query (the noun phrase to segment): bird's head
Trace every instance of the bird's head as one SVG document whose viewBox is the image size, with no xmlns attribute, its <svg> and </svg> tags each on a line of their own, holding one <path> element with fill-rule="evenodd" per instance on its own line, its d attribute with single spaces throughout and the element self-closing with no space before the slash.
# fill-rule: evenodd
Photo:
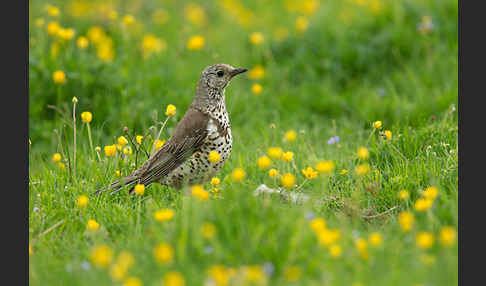
<svg viewBox="0 0 486 286">
<path fill-rule="evenodd" d="M 245 68 L 235 68 L 227 64 L 216 64 L 206 68 L 201 75 L 201 81 L 207 85 L 211 89 L 221 92 L 224 90 L 234 76 L 245 72 L 248 70 Z"/>
</svg>

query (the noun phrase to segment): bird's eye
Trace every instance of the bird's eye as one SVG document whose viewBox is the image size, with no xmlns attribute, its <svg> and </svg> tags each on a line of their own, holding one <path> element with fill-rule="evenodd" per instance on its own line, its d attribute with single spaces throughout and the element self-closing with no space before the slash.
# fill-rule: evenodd
<svg viewBox="0 0 486 286">
<path fill-rule="evenodd" d="M 220 77 L 222 77 L 224 74 L 225 73 L 221 70 L 217 72 L 217 76 Z"/>
</svg>

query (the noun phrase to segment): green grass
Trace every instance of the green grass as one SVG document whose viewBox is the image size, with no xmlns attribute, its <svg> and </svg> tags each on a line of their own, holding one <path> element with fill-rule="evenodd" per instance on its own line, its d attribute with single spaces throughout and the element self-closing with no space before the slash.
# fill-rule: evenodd
<svg viewBox="0 0 486 286">
<path fill-rule="evenodd" d="M 108 268 L 97 268 L 89 256 L 95 246 L 108 245 L 117 254 L 128 250 L 136 260 L 126 275 L 138 277 L 146 285 L 159 285 L 167 271 L 181 272 L 188 286 L 209 283 L 208 268 L 220 264 L 236 271 L 229 285 L 249 285 L 244 272 L 245 266 L 256 265 L 267 270 L 258 285 L 446 285 L 458 285 L 457 243 L 447 247 L 440 243 L 439 234 L 443 226 L 458 227 L 457 119 L 457 1 L 379 1 L 381 9 L 373 14 L 368 4 L 362 7 L 350 1 L 322 1 L 319 8 L 309 17 L 309 28 L 303 33 L 294 32 L 295 20 L 301 13 L 286 10 L 282 1 L 237 1 L 255 14 L 248 26 L 240 25 L 218 0 L 199 3 L 208 17 L 202 26 L 191 24 L 184 16 L 184 1 L 112 1 L 119 15 L 117 20 L 73 16 L 68 13 L 71 1 L 49 2 L 60 8 L 61 14 L 56 20 L 63 26 L 75 28 L 77 37 L 62 44 L 56 56 L 51 55 L 51 48 L 58 40 L 46 33 L 46 23 L 51 20 L 43 9 L 46 3 L 30 2 L 29 94 L 29 137 L 32 143 L 29 152 L 29 240 L 34 252 L 29 258 L 29 276 L 31 285 L 123 285 L 111 277 Z M 237 77 L 227 89 L 226 99 L 234 140 L 232 155 L 220 173 L 220 197 L 202 202 L 191 196 L 188 188 L 180 191 L 154 184 L 149 186 L 141 197 L 122 193 L 92 196 L 92 192 L 116 179 L 116 169 L 126 175 L 143 162 L 145 155 L 139 154 L 135 164 L 135 153 L 125 158 L 104 156 L 103 146 L 113 144 L 126 125 L 131 136 L 147 133 L 150 127 L 163 120 L 166 104 L 177 105 L 177 114 L 169 120 L 162 136 L 166 140 L 190 103 L 200 73 L 206 66 L 221 62 L 251 68 L 258 64 L 265 66 L 265 76 L 259 80 Z M 256 162 L 273 145 L 294 153 L 293 163 L 273 160 L 272 167 L 295 174 L 297 186 L 284 192 L 308 195 L 308 201 L 295 203 L 277 195 L 254 196 L 253 192 L 261 183 L 276 189 L 281 183 L 258 168 Z M 114 60 L 107 64 L 98 58 L 92 42 L 86 51 L 76 47 L 76 39 L 94 25 L 100 25 L 113 40 Z M 336 243 L 343 249 L 340 257 L 332 258 L 309 226 L 310 217 L 324 217 L 330 229 L 339 229 L 340 236 Z M 143 60 L 139 48 L 143 35 L 152 33 L 167 42 L 167 50 Z M 329 174 L 320 174 L 316 179 L 306 180 L 301 171 L 320 160 L 333 160 L 336 168 Z M 440 192 L 428 212 L 414 211 L 414 203 L 428 186 L 436 186 Z M 376 248 L 368 244 L 369 259 L 362 259 L 354 243 L 359 238 L 367 239 L 372 232 L 381 233 L 384 242 Z M 172 264 L 165 265 L 154 260 L 153 249 L 160 242 L 168 243 L 175 249 Z M 100 160 L 92 157 L 86 127 L 78 115 L 84 111 L 93 112 L 91 127 L 94 146 L 101 146 Z M 368 147 L 370 172 L 362 177 L 354 173 L 357 165 L 365 163 L 355 155 L 359 146 Z M 76 167 L 73 163 L 72 96 L 78 97 Z M 416 246 L 416 236 L 421 230 L 434 234 L 434 245 L 425 251 Z M 397 218 L 402 211 L 411 211 L 416 218 L 411 232 L 403 232 Z M 141 24 L 139 33 L 124 30 L 119 21 L 128 12 Z M 187 51 L 186 41 L 195 34 L 202 34 L 207 41 L 200 51 Z M 167 222 L 156 222 L 152 213 L 163 208 L 172 208 L 176 215 Z M 170 15 L 167 24 L 155 24 L 150 17 L 156 8 L 164 9 Z M 435 27 L 424 36 L 416 30 L 423 16 L 430 16 Z M 371 126 L 374 120 L 383 120 L 383 129 L 392 130 L 392 140 L 386 140 Z M 297 282 L 286 281 L 285 269 L 296 265 L 302 272 Z M 212 239 L 203 238 L 200 229 L 204 222 L 211 222 L 217 231 Z M 265 39 L 261 46 L 250 45 L 248 38 L 253 31 L 263 32 Z M 52 72 L 63 69 L 68 77 L 64 85 L 56 85 L 52 79 Z M 278 26 L 289 30 L 289 37 L 283 41 L 274 40 L 273 33 Z M 236 167 L 245 169 L 246 177 L 237 183 L 230 176 Z M 298 131 L 295 142 L 283 142 L 283 135 L 290 129 Z M 75 202 L 82 193 L 90 198 L 87 208 L 79 208 Z M 86 226 L 88 219 L 94 219 L 101 225 L 97 231 L 87 231 Z M 63 170 L 50 160 L 55 152 L 62 153 Z M 250 91 L 254 82 L 263 85 L 263 93 L 257 96 Z M 402 188 L 410 191 L 410 198 L 402 202 L 397 195 Z M 339 142 L 330 146 L 327 142 L 331 136 L 339 136 Z M 47 22 L 41 27 L 34 25 L 39 17 Z M 432 264 L 424 263 L 424 254 L 435 260 Z M 351 17 L 350 23 L 343 20 L 342 14 Z M 46 105 L 58 106 L 59 113 Z"/>
</svg>

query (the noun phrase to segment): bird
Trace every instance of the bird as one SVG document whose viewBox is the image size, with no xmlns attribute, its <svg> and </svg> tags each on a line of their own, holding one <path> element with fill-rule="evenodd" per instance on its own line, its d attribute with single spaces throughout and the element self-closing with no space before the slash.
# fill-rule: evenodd
<svg viewBox="0 0 486 286">
<path fill-rule="evenodd" d="M 135 185 L 140 184 L 147 186 L 153 182 L 179 189 L 186 185 L 204 184 L 217 174 L 229 157 L 232 149 L 232 138 L 230 122 L 225 102 L 225 92 L 228 85 L 235 76 L 247 72 L 247 68 L 235 68 L 227 64 L 216 64 L 205 68 L 201 74 L 195 90 L 194 99 L 177 125 L 172 135 L 157 152 L 150 156 L 140 167 L 124 177 L 112 183 L 106 188 L 97 190 L 96 195 L 107 189 L 111 190 L 112 194 L 120 190 L 125 186 L 131 186 L 129 193 L 133 191 Z M 213 163 L 209 161 L 209 155 L 212 150 L 220 154 L 220 160 Z"/>
</svg>

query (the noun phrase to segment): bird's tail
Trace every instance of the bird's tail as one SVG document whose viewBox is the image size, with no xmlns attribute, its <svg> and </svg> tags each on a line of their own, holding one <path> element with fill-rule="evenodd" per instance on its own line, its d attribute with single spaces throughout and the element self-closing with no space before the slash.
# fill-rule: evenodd
<svg viewBox="0 0 486 286">
<path fill-rule="evenodd" d="M 109 194 L 112 194 L 119 191 L 125 186 L 132 186 L 129 192 L 131 192 L 133 188 L 133 185 L 139 180 L 138 176 L 129 175 L 129 176 L 124 177 L 119 180 L 112 183 L 108 187 L 99 189 L 95 192 L 95 196 L 101 193 L 106 190 L 110 190 L 112 192 Z"/>
</svg>

